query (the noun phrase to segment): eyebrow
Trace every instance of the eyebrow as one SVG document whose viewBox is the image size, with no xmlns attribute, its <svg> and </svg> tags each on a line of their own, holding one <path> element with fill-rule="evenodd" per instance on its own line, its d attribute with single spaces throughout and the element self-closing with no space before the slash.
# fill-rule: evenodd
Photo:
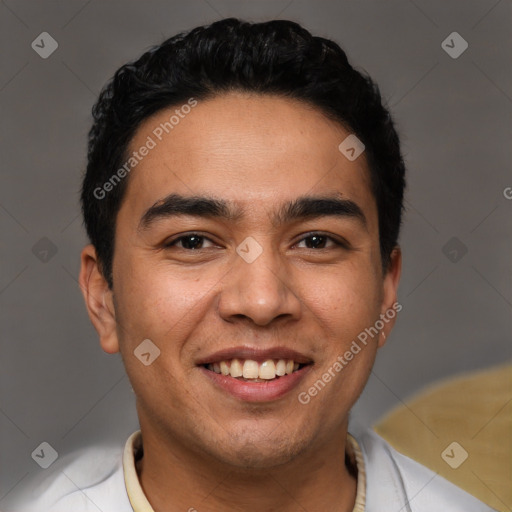
<svg viewBox="0 0 512 512">
<path fill-rule="evenodd" d="M 139 230 L 147 230 L 155 223 L 161 220 L 178 216 L 192 216 L 204 218 L 215 218 L 233 222 L 239 222 L 245 216 L 245 209 L 231 202 L 215 198 L 202 196 L 185 196 L 173 193 L 158 201 L 144 212 L 139 223 Z M 360 206 L 354 201 L 337 196 L 303 196 L 283 204 L 271 217 L 273 227 L 299 220 L 313 219 L 327 216 L 355 219 L 367 230 L 367 220 Z"/>
</svg>

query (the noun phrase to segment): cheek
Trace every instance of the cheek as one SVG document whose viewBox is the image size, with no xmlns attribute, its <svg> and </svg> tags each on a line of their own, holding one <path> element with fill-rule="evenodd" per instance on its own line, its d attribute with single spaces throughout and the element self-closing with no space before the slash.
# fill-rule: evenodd
<svg viewBox="0 0 512 512">
<path fill-rule="evenodd" d="M 207 293 L 218 281 L 218 275 L 198 277 L 198 273 L 188 271 L 185 275 L 181 273 L 164 261 L 157 262 L 141 258 L 124 261 L 124 273 L 117 279 L 118 319 L 125 327 L 125 343 L 127 335 L 130 339 L 150 339 L 160 346 L 170 346 L 179 348 L 181 339 L 185 341 L 197 324 L 207 305 Z"/>
<path fill-rule="evenodd" d="M 195 277 L 188 279 L 177 279 L 174 272 L 162 264 L 153 262 L 149 264 L 140 260 L 139 262 L 126 262 L 124 275 L 118 279 L 116 314 L 120 326 L 119 332 L 121 351 L 126 369 L 133 387 L 138 396 L 148 396 L 155 389 L 168 390 L 166 397 L 170 405 L 176 405 L 180 400 L 173 395 L 172 389 L 183 389 L 184 369 L 181 353 L 204 311 L 204 291 L 212 286 L 206 287 Z M 135 355 L 140 343 L 148 339 L 160 350 L 157 358 L 146 367 Z M 145 402 L 151 402 L 149 397 Z"/>
<path fill-rule="evenodd" d="M 350 338 L 357 336 L 360 332 L 374 323 L 379 316 L 381 295 L 378 281 L 372 273 L 362 271 L 353 264 L 342 270 L 328 272 L 324 275 L 309 276 L 302 276 L 308 281 L 303 284 L 305 290 L 309 290 L 307 294 L 307 302 L 314 314 L 324 326 L 330 335 L 339 342 L 344 343 Z"/>
</svg>

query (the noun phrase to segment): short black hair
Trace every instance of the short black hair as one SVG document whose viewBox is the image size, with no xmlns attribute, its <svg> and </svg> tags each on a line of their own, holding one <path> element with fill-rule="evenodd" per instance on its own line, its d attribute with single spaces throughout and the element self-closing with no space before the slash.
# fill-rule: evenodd
<svg viewBox="0 0 512 512">
<path fill-rule="evenodd" d="M 380 249 L 383 271 L 387 270 L 392 250 L 397 244 L 401 223 L 405 182 L 405 165 L 401 154 L 399 138 L 389 111 L 384 107 L 378 87 L 366 73 L 355 70 L 349 63 L 345 52 L 333 41 L 313 35 L 294 21 L 282 20 L 253 23 L 233 18 L 227 18 L 174 36 L 151 48 L 135 61 L 121 66 L 102 90 L 93 109 L 93 122 L 88 139 L 88 161 L 81 192 L 81 202 L 85 226 L 90 240 L 96 249 L 101 271 L 111 288 L 113 287 L 112 266 L 115 244 L 116 218 L 125 193 L 127 181 L 120 169 L 129 157 L 128 147 L 141 123 L 160 110 L 187 102 L 191 99 L 204 100 L 232 91 L 251 92 L 297 99 L 311 105 L 355 134 L 363 142 L 370 173 L 372 192 L 375 198 L 378 211 Z M 118 180 L 112 183 L 116 171 Z"/>
</svg>

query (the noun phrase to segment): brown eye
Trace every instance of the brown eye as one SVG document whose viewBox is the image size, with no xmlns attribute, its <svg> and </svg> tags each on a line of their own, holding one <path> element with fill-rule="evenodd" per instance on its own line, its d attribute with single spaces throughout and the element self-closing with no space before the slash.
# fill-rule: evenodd
<svg viewBox="0 0 512 512">
<path fill-rule="evenodd" d="M 180 248 L 188 250 L 198 250 L 203 248 L 205 241 L 211 242 L 209 239 L 201 235 L 193 233 L 195 234 L 191 234 L 179 237 L 165 245 L 166 248 L 171 247 L 177 246 L 177 244 L 181 244 Z"/>
<path fill-rule="evenodd" d="M 346 247 L 346 245 L 340 242 L 329 236 L 323 234 L 317 233 L 312 233 L 300 240 L 299 244 L 305 242 L 305 248 L 310 249 L 327 249 L 335 247 Z M 327 245 L 330 241 L 332 245 Z"/>
<path fill-rule="evenodd" d="M 327 241 L 327 237 L 323 236 L 315 235 L 308 237 L 304 240 L 306 240 L 306 247 L 311 248 L 324 248 Z"/>
</svg>

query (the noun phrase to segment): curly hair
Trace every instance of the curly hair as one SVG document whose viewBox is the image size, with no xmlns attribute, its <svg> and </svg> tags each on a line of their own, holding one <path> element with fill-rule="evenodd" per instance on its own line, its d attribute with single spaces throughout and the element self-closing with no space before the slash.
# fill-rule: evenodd
<svg viewBox="0 0 512 512">
<path fill-rule="evenodd" d="M 285 20 L 252 23 L 233 18 L 228 18 L 181 33 L 146 51 L 138 60 L 123 65 L 105 85 L 93 109 L 93 122 L 88 139 L 88 161 L 81 191 L 81 201 L 85 227 L 91 243 L 95 246 L 102 273 L 111 288 L 113 287 L 112 266 L 115 244 L 115 225 L 128 180 L 124 179 L 101 198 L 94 192 L 106 182 L 126 160 L 129 145 L 141 123 L 160 110 L 186 102 L 190 97 L 203 101 L 230 91 L 245 91 L 291 98 L 307 103 L 352 132 L 363 142 L 371 180 L 371 191 L 376 201 L 379 226 L 379 240 L 383 270 L 388 268 L 391 252 L 397 244 L 402 218 L 405 181 L 405 165 L 401 154 L 399 138 L 390 114 L 383 104 L 378 87 L 366 73 L 358 71 L 351 66 L 344 51 L 333 41 L 313 35 L 297 23 Z"/>
</svg>

